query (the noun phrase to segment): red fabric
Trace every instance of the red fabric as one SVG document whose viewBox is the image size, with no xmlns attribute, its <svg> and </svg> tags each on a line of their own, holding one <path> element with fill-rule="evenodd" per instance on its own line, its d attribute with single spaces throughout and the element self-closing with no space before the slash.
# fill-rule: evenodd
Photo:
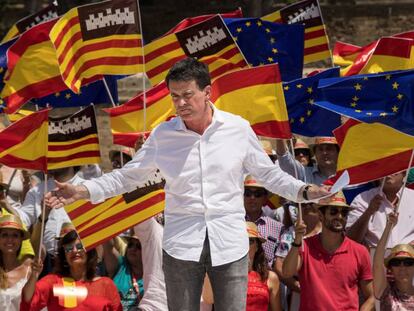
<svg viewBox="0 0 414 311">
<path fill-rule="evenodd" d="M 25 303 L 23 298 L 20 307 L 20 311 L 33 311 L 40 310 L 47 306 L 49 311 L 73 310 L 80 311 L 122 311 L 122 307 L 117 289 L 112 280 L 106 277 L 102 277 L 92 282 L 84 281 L 77 281 L 75 286 L 86 287 L 88 292 L 87 297 L 82 301 L 78 301 L 78 306 L 74 308 L 66 308 L 59 304 L 59 297 L 54 296 L 53 291 L 54 286 L 63 286 L 62 277 L 55 274 L 51 274 L 46 276 L 37 282 L 34 295 L 30 303 Z M 62 299 L 60 299 L 61 303 L 63 304 Z"/>
<path fill-rule="evenodd" d="M 269 297 L 269 290 L 266 281 L 261 281 L 260 275 L 255 271 L 251 271 L 248 275 L 248 283 L 247 298 L 246 311 L 268 311 L 269 302 L 270 298 Z"/>
<path fill-rule="evenodd" d="M 365 280 L 372 280 L 372 276 L 369 253 L 366 248 L 362 245 L 353 241 L 346 237 L 341 245 L 333 254 L 329 254 L 322 246 L 320 240 L 320 234 L 319 234 L 304 240 L 305 245 L 304 250 L 301 254 L 303 261 L 302 266 L 299 272 L 299 278 L 301 290 L 301 298 L 300 311 L 308 311 L 359 310 L 358 293 L 358 286 L 360 281 Z"/>
</svg>

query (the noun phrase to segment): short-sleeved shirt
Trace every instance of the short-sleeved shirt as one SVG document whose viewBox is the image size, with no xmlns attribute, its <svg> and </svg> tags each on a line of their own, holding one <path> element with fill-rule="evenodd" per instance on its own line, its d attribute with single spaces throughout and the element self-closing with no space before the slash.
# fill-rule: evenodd
<svg viewBox="0 0 414 311">
<path fill-rule="evenodd" d="M 414 310 L 414 296 L 405 294 L 399 291 L 394 282 L 390 282 L 386 289 L 385 289 L 381 298 L 380 310 L 382 311 L 403 310 L 401 311 L 410 310 Z"/>
<path fill-rule="evenodd" d="M 303 261 L 301 269 L 299 271 L 299 279 L 301 290 L 301 299 L 300 310 L 303 311 L 309 310 L 313 311 L 352 310 L 359 310 L 358 291 L 359 282 L 372 280 L 372 276 L 369 253 L 367 249 L 362 245 L 353 241 L 346 237 L 338 249 L 332 254 L 327 252 L 323 247 L 321 243 L 321 233 L 305 240 L 304 243 L 304 251 L 300 250 L 300 254 Z"/>
</svg>

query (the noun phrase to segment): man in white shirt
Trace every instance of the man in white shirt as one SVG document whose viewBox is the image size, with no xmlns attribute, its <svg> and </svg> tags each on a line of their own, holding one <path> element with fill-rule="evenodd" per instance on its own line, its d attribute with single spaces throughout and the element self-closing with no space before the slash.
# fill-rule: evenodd
<svg viewBox="0 0 414 311">
<path fill-rule="evenodd" d="M 293 200 L 312 199 L 327 194 L 327 190 L 314 185 L 308 185 L 281 171 L 267 156 L 247 121 L 238 116 L 218 110 L 210 101 L 211 84 L 207 66 L 190 57 L 175 64 L 167 75 L 166 80 L 178 117 L 163 123 L 153 130 L 147 141 L 133 159 L 122 168 L 76 187 L 68 184 L 58 184 L 58 188 L 47 196 L 49 203 L 56 208 L 80 199 L 90 199 L 93 203 L 100 202 L 110 197 L 133 190 L 136 184 L 145 180 L 147 175 L 159 169 L 166 182 L 165 189 L 166 197 L 165 220 L 163 243 L 163 266 L 165 277 L 169 311 L 199 310 L 201 294 L 205 273 L 209 276 L 213 290 L 216 310 L 244 310 L 246 303 L 248 261 L 247 256 L 249 245 L 244 217 L 243 195 L 245 174 L 250 173 L 270 191 Z"/>
</svg>

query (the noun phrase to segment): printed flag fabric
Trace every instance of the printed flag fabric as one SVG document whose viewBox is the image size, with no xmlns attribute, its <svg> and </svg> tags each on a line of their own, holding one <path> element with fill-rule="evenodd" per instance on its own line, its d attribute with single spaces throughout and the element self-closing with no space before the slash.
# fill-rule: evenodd
<svg viewBox="0 0 414 311">
<path fill-rule="evenodd" d="M 7 42 L 0 44 L 0 95 L 5 85 L 4 82 L 4 78 L 7 71 L 8 66 L 7 63 L 7 52 L 10 47 L 14 44 L 17 39 L 18 38 L 15 38 Z M 6 107 L 4 102 L 0 97 L 0 113 L 3 112 Z"/>
<path fill-rule="evenodd" d="M 211 77 L 214 78 L 228 71 L 248 66 L 220 15 L 216 15 L 204 21 L 174 33 L 164 36 L 145 45 L 145 59 L 146 73 L 152 85 L 156 85 L 163 80 L 174 63 L 187 57 L 193 57 L 198 59 L 208 65 Z"/>
<path fill-rule="evenodd" d="M 47 155 L 48 133 L 48 110 L 43 110 L 29 115 L 12 124 L 0 132 L 0 163 L 14 168 L 40 170 L 43 171 L 47 171 Z"/>
<path fill-rule="evenodd" d="M 96 120 L 93 106 L 90 106 L 68 117 L 50 118 L 49 123 L 49 138 L 47 158 L 48 164 L 48 169 L 56 169 L 71 166 L 90 164 L 100 162 L 100 151 Z"/>
<path fill-rule="evenodd" d="M 144 93 L 139 94 L 126 103 L 120 106 L 112 108 L 104 109 L 109 115 L 111 122 L 111 128 L 114 139 L 114 143 L 117 144 L 132 147 L 137 139 L 140 132 L 150 131 L 164 121 L 169 119 L 175 115 L 175 109 L 165 82 L 161 82 L 161 83 L 147 90 L 145 94 L 146 104 L 146 124 L 144 124 Z"/>
<path fill-rule="evenodd" d="M 331 136 L 333 135 L 332 131 L 341 125 L 340 115 L 315 105 L 315 102 L 318 97 L 318 81 L 326 78 L 339 77 L 339 67 L 335 68 L 331 68 L 310 77 L 294 80 L 283 84 L 284 94 L 290 123 L 291 131 L 296 134 L 309 137 L 326 136 Z"/>
<path fill-rule="evenodd" d="M 409 135 L 414 135 L 414 108 L 412 104 L 412 98 L 414 83 L 414 70 L 409 71 L 404 71 L 388 72 L 380 74 L 362 75 L 338 78 L 324 79 L 320 80 L 318 87 L 318 99 L 314 102 L 318 106 L 359 121 L 369 123 L 374 123 L 376 122 L 384 124 Z"/>
<path fill-rule="evenodd" d="M 408 37 L 401 37 L 405 35 L 409 37 L 409 33 L 407 33 L 394 36 L 395 37 L 384 37 L 363 47 L 355 46 L 341 42 L 336 44 L 334 50 L 334 64 L 344 67 L 341 71 L 341 76 L 348 76 L 362 74 L 383 72 L 397 70 L 401 70 L 413 68 L 413 61 L 411 58 L 411 51 L 414 45 L 414 40 Z"/>
<path fill-rule="evenodd" d="M 253 129 L 257 135 L 275 138 L 290 139 L 291 135 L 286 107 L 278 65 L 274 64 L 271 65 L 243 69 L 225 74 L 218 78 L 212 82 L 212 100 L 219 109 L 239 115 L 249 121 Z"/>
<path fill-rule="evenodd" d="M 1 43 L 6 42 L 14 38 L 23 33 L 34 26 L 44 22 L 58 17 L 58 7 L 53 4 L 48 5 L 48 6 L 33 14 L 23 18 L 13 25 L 2 40 Z"/>
<path fill-rule="evenodd" d="M 30 29 L 20 36 L 14 44 L 8 49 L 7 56 L 7 72 L 5 78 L 5 85 L 0 95 L 7 105 L 6 113 L 13 113 L 18 110 L 21 106 L 32 98 L 36 98 L 43 97 L 56 92 L 59 92 L 67 88 L 61 77 L 54 47 L 49 38 L 49 32 L 57 20 L 55 19 L 35 26 Z"/>
<path fill-rule="evenodd" d="M 78 94 L 81 86 L 86 84 L 86 80 L 95 80 L 101 75 L 107 74 L 118 75 L 128 75 L 143 72 L 142 38 L 139 20 L 139 14 L 136 0 L 113 0 L 87 5 L 74 8 L 62 16 L 50 32 L 50 37 L 55 47 L 61 73 L 64 81 L 71 90 Z"/>
<path fill-rule="evenodd" d="M 364 123 L 351 119 L 334 131 L 335 136 L 341 147 L 338 158 L 336 177 L 332 178 L 335 180 L 341 176 L 343 172 L 347 171 L 350 178 L 350 185 L 355 185 L 381 178 L 400 171 L 406 170 L 414 147 L 414 137 L 407 135 L 385 125 L 380 123 Z"/>
<path fill-rule="evenodd" d="M 158 172 L 149 178 L 148 182 L 140 186 L 133 192 L 111 198 L 100 204 L 92 204 L 87 201 L 79 201 L 65 207 L 67 213 L 75 226 L 84 246 L 88 250 L 97 246 L 137 224 L 163 211 L 165 204 L 165 194 L 162 189 L 165 182 Z"/>
<path fill-rule="evenodd" d="M 262 17 L 263 20 L 276 23 L 291 24 L 303 24 L 305 28 L 304 57 L 304 62 L 305 64 L 326 59 L 331 58 L 331 53 L 329 47 L 329 42 L 322 16 L 318 0 L 306 0 L 294 3 L 282 8 L 282 9 Z"/>
<path fill-rule="evenodd" d="M 284 81 L 290 81 L 302 77 L 303 63 L 304 33 L 304 29 L 303 25 L 295 24 L 287 25 L 274 23 L 255 18 L 244 18 L 230 19 L 226 18 L 224 20 L 228 28 L 247 61 L 252 66 L 256 66 L 274 63 L 278 63 L 283 82 Z"/>
</svg>

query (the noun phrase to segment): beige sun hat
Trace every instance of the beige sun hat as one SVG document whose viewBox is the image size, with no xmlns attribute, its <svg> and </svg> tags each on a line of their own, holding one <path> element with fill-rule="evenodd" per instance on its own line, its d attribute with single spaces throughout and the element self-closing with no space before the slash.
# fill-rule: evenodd
<svg viewBox="0 0 414 311">
<path fill-rule="evenodd" d="M 253 187 L 264 188 L 253 176 L 249 175 L 245 178 L 244 185 L 246 187 Z"/>
<path fill-rule="evenodd" d="M 266 241 L 266 239 L 262 237 L 258 231 L 258 229 L 255 223 L 251 222 L 246 222 L 247 230 L 249 239 L 250 238 L 255 238 L 259 239 L 261 243 L 267 242 Z"/>
<path fill-rule="evenodd" d="M 390 253 L 384 260 L 384 264 L 388 269 L 389 263 L 391 260 L 396 258 L 401 259 L 409 258 L 414 259 L 414 247 L 408 244 L 398 244 L 392 248 Z"/>
<path fill-rule="evenodd" d="M 29 232 L 25 229 L 21 220 L 20 217 L 10 214 L 9 215 L 5 215 L 0 217 L 0 229 L 7 229 L 5 228 L 11 229 L 15 229 L 21 231 L 23 235 L 23 239 L 25 240 L 29 238 L 30 238 L 30 236 Z"/>
</svg>

